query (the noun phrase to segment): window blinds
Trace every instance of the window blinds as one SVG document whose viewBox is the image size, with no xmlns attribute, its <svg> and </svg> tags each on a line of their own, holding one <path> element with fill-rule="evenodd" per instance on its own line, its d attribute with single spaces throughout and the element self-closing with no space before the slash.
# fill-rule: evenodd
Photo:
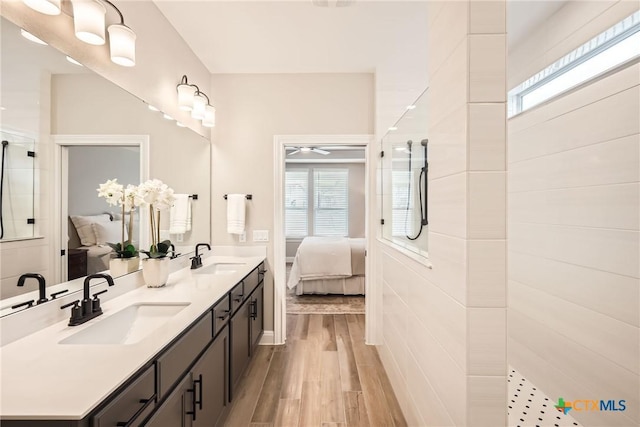
<svg viewBox="0 0 640 427">
<path fill-rule="evenodd" d="M 288 237 L 304 237 L 308 235 L 308 212 L 309 184 L 308 180 L 309 174 L 307 169 L 285 171 L 285 235 Z"/>
<path fill-rule="evenodd" d="M 313 200 L 314 214 L 314 235 L 319 236 L 348 236 L 349 232 L 348 209 L 348 169 L 314 169 L 313 174 L 314 196 Z"/>
</svg>

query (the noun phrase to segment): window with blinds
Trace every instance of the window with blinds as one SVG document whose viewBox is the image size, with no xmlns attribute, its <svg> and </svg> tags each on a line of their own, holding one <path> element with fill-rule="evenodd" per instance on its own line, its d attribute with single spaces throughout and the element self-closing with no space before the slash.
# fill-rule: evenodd
<svg viewBox="0 0 640 427">
<path fill-rule="evenodd" d="M 348 236 L 349 232 L 348 213 L 348 169 L 313 169 L 313 175 L 314 197 L 313 196 L 314 218 L 314 230 L 313 234 L 317 236 Z"/>
<path fill-rule="evenodd" d="M 308 210 L 309 188 L 309 171 L 306 169 L 292 170 L 285 172 L 285 235 L 288 237 L 304 237 L 308 235 Z"/>
<path fill-rule="evenodd" d="M 349 236 L 349 214 L 348 210 L 349 198 L 349 178 L 348 169 L 294 169 L 285 171 L 285 229 L 286 237 L 325 236 Z"/>
</svg>

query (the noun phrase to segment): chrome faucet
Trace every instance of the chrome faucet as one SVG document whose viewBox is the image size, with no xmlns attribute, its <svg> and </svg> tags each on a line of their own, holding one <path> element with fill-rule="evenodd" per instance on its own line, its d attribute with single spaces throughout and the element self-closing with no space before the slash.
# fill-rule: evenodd
<svg viewBox="0 0 640 427">
<path fill-rule="evenodd" d="M 24 286 L 24 284 L 27 278 L 32 278 L 37 280 L 39 285 L 39 299 L 35 302 L 38 304 L 48 301 L 46 294 L 46 285 L 45 278 L 41 274 L 35 273 L 27 273 L 20 276 L 18 280 L 17 286 L 20 287 Z"/>
<path fill-rule="evenodd" d="M 208 250 L 212 250 L 209 244 L 205 243 L 198 243 L 195 248 L 195 256 L 191 258 L 192 262 L 191 267 L 191 269 L 196 269 L 202 267 L 202 261 L 201 256 L 198 252 L 199 247 L 204 246 L 206 246 Z"/>
<path fill-rule="evenodd" d="M 92 279 L 105 279 L 110 287 L 115 285 L 113 278 L 107 274 L 98 273 L 87 276 L 84 281 L 84 292 L 82 301 L 77 300 L 65 305 L 61 306 L 62 309 L 72 306 L 71 313 L 71 317 L 69 322 L 69 326 L 76 326 L 84 323 L 102 314 L 103 313 L 100 304 L 99 295 L 108 291 L 106 289 L 102 291 L 98 292 L 93 295 L 93 299 L 90 299 L 90 292 L 89 287 Z"/>
</svg>

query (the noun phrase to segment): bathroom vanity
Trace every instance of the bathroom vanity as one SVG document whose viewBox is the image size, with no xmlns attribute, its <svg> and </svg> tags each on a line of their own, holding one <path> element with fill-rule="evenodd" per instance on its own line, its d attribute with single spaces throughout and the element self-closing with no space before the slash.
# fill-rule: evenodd
<svg viewBox="0 0 640 427">
<path fill-rule="evenodd" d="M 1 348 L 2 369 L 1 422 L 3 426 L 64 427 L 146 426 L 163 427 L 213 425 L 222 423 L 238 383 L 256 349 L 263 331 L 264 257 L 229 257 L 211 256 L 199 270 L 182 269 L 172 274 L 166 287 L 158 289 L 140 287 L 102 304 L 104 315 L 74 328 L 61 321 Z"/>
</svg>

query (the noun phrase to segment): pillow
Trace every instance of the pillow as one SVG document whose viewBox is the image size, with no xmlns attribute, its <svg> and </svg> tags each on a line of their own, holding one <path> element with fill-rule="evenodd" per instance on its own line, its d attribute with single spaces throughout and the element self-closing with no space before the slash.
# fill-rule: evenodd
<svg viewBox="0 0 640 427">
<path fill-rule="evenodd" d="M 96 238 L 95 233 L 92 227 L 92 223 L 100 223 L 111 222 L 109 214 L 99 214 L 101 215 L 83 216 L 72 215 L 70 218 L 77 231 L 80 241 L 83 246 L 91 246 L 96 245 Z"/>
<path fill-rule="evenodd" d="M 99 222 L 94 222 L 92 225 L 96 238 L 97 245 L 106 245 L 106 243 L 116 243 L 121 242 L 122 234 L 122 221 L 118 220 L 119 221 Z M 127 231 L 125 228 L 125 241 L 127 238 Z"/>
</svg>

